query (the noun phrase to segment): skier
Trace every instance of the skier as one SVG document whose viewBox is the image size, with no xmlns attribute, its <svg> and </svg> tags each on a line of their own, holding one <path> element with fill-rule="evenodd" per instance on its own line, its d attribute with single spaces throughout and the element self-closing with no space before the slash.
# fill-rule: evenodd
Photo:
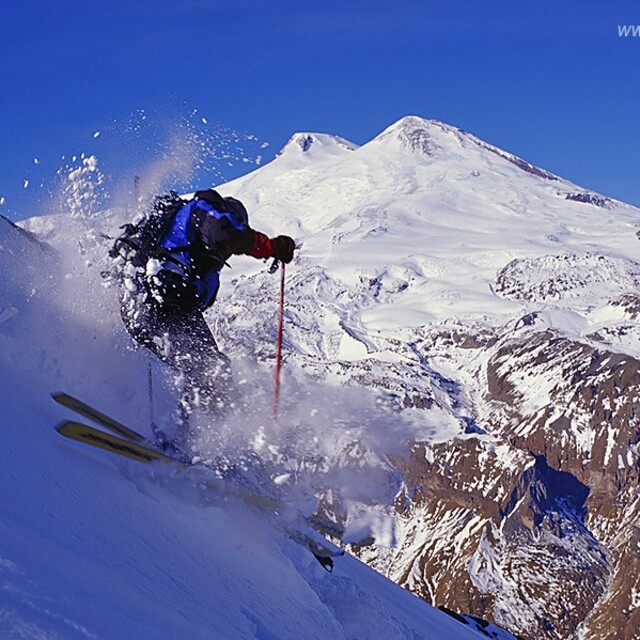
<svg viewBox="0 0 640 640">
<path fill-rule="evenodd" d="M 212 189 L 197 192 L 188 202 L 178 200 L 179 206 L 158 237 L 152 239 L 154 245 L 145 264 L 138 259 L 138 269 L 125 269 L 122 315 L 127 330 L 136 341 L 146 347 L 180 374 L 183 388 L 181 402 L 184 419 L 197 408 L 208 414 L 222 414 L 230 392 L 231 374 L 228 358 L 220 351 L 202 313 L 214 303 L 219 287 L 220 271 L 232 254 L 245 254 L 261 259 L 272 257 L 287 264 L 294 258 L 295 241 L 285 234 L 272 238 L 249 227 L 247 210 L 240 201 L 231 197 L 222 197 Z M 143 246 L 147 239 L 139 238 Z M 183 433 L 188 427 L 182 424 Z"/>
</svg>

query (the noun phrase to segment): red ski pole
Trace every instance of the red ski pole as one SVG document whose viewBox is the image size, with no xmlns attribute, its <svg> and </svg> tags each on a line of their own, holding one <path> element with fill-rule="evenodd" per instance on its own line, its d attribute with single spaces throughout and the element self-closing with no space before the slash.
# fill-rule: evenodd
<svg viewBox="0 0 640 640">
<path fill-rule="evenodd" d="M 280 389 L 280 376 L 282 360 L 283 323 L 284 311 L 284 300 L 285 264 L 281 261 L 280 295 L 279 315 L 278 324 L 276 360 L 274 396 L 273 411 L 274 418 L 278 418 Z"/>
</svg>

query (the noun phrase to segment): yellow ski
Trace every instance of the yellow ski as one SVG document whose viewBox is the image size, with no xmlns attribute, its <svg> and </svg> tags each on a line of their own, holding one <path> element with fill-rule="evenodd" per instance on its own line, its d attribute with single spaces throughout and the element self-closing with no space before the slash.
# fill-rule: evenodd
<svg viewBox="0 0 640 640">
<path fill-rule="evenodd" d="M 74 421 L 64 421 L 55 429 L 63 436 L 133 459 L 143 462 L 161 461 L 184 466 L 184 464 L 154 448 L 124 439 L 96 428 Z"/>
<path fill-rule="evenodd" d="M 71 410 L 120 436 L 124 437 L 136 442 L 145 442 L 146 439 L 140 434 L 119 422 L 97 410 L 80 400 L 68 394 L 61 392 L 51 393 L 51 396 L 55 401 Z"/>
</svg>

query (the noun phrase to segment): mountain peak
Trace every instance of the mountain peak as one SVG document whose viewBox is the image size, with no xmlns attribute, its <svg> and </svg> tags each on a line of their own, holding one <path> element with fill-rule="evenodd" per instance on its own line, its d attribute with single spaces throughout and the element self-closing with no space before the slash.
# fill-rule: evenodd
<svg viewBox="0 0 640 640">
<path fill-rule="evenodd" d="M 433 119 L 429 119 L 414 115 L 408 115 L 403 117 L 388 127 L 385 131 L 396 131 L 404 135 L 410 135 L 418 131 L 423 131 L 446 130 L 459 131 L 454 127 L 452 127 L 440 121 Z"/>
<path fill-rule="evenodd" d="M 469 135 L 461 130 L 434 119 L 427 119 L 413 115 L 407 115 L 388 127 L 371 142 L 395 144 L 399 143 L 401 147 L 432 158 L 439 151 L 445 148 L 451 148 L 452 142 L 456 146 L 460 146 L 464 137 Z"/>
<path fill-rule="evenodd" d="M 280 156 L 294 154 L 299 155 L 304 154 L 315 155 L 319 153 L 329 153 L 332 155 L 346 151 L 354 151 L 359 146 L 339 136 L 329 134 L 305 132 L 296 132 L 290 138 L 283 148 L 277 155 Z"/>
<path fill-rule="evenodd" d="M 476 155 L 478 151 L 485 159 L 489 153 L 514 165 L 525 172 L 550 181 L 560 181 L 557 176 L 487 142 L 466 131 L 434 119 L 427 119 L 409 114 L 388 127 L 371 142 L 388 144 L 423 155 L 428 158 L 442 159 L 455 157 L 470 162 L 476 162 L 480 167 L 484 162 Z M 578 194 L 572 199 L 586 198 Z"/>
</svg>

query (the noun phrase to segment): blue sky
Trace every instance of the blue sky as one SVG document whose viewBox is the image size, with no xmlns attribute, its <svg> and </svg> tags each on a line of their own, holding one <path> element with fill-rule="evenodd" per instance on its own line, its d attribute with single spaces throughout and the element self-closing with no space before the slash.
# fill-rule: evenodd
<svg viewBox="0 0 640 640">
<path fill-rule="evenodd" d="M 106 174 L 133 172 L 139 164 L 161 152 L 148 140 L 188 114 L 206 129 L 200 118 L 270 143 L 263 155 L 268 161 L 295 130 L 330 132 L 362 144 L 403 115 L 412 114 L 444 120 L 577 183 L 640 206 L 640 37 L 619 38 L 617 25 L 640 24 L 640 6 L 636 0 L 540 0 L 536 2 L 457 0 L 363 0 L 310 2 L 302 0 L 137 0 L 122 1 L 25 0 L 3 3 L 0 25 L 0 199 L 0 213 L 16 219 L 32 215 L 48 195 L 54 174 L 74 153 L 96 153 Z M 154 132 L 131 134 L 141 109 L 153 123 Z M 239 161 L 220 170 L 229 179 L 251 167 Z"/>
</svg>

